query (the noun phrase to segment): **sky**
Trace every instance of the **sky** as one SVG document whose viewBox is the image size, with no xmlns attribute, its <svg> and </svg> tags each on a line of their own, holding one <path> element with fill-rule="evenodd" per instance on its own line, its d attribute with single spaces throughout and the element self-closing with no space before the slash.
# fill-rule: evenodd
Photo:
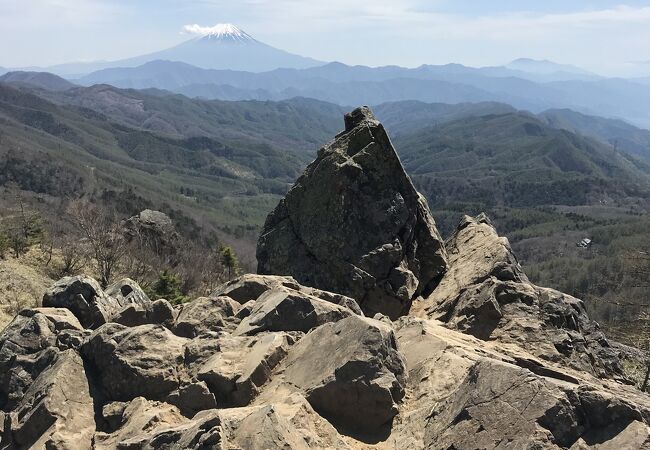
<svg viewBox="0 0 650 450">
<path fill-rule="evenodd" d="M 68 62 L 121 59 L 167 48 L 194 37 L 187 30 L 189 25 L 210 26 L 220 23 L 233 23 L 263 42 L 288 51 L 321 60 L 376 66 L 392 64 L 411 67 L 427 64 L 459 63 L 472 66 L 502 65 L 521 56 L 572 64 L 606 75 L 627 76 L 650 76 L 650 1 L 560 0 L 163 0 L 0 0 L 0 67 L 45 66 Z"/>
</svg>

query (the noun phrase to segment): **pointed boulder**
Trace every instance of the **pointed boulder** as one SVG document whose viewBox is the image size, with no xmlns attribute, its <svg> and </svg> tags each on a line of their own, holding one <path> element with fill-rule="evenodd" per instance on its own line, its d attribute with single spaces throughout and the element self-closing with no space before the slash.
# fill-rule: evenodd
<svg viewBox="0 0 650 450">
<path fill-rule="evenodd" d="M 319 151 L 317 159 L 310 165 L 267 219 L 257 247 L 258 269 L 259 274 L 290 275 L 302 284 L 347 295 L 355 299 L 367 315 L 382 313 L 394 319 L 408 312 L 414 298 L 433 289 L 447 267 L 445 248 L 425 200 L 416 190 L 406 174 L 386 132 L 366 106 L 345 115 L 345 130 Z"/>
</svg>

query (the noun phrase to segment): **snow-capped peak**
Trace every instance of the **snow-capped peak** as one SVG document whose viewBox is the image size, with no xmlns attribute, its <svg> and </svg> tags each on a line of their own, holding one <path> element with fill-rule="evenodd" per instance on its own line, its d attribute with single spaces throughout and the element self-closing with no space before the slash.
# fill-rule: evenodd
<svg viewBox="0 0 650 450">
<path fill-rule="evenodd" d="M 246 43 L 247 42 L 253 42 L 256 40 L 244 31 L 232 24 L 227 23 L 223 23 L 210 27 L 206 27 L 196 24 L 184 26 L 185 31 L 198 35 L 205 39 Z"/>
</svg>

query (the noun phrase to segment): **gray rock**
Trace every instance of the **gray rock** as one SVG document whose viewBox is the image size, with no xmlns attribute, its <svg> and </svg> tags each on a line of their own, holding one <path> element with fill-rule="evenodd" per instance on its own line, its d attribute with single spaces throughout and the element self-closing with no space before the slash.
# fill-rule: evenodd
<svg viewBox="0 0 650 450">
<path fill-rule="evenodd" d="M 144 305 L 134 304 L 130 304 L 123 308 L 113 316 L 111 321 L 123 325 L 131 327 L 148 324 L 159 324 L 171 329 L 174 325 L 177 314 L 172 305 L 166 299 L 160 299 L 153 302 L 150 302 Z"/>
<path fill-rule="evenodd" d="M 178 250 L 181 242 L 180 236 L 176 230 L 170 217 L 162 212 L 147 209 L 132 217 L 124 221 L 123 224 L 126 236 L 133 242 L 159 256 L 173 261 L 177 258 Z"/>
<path fill-rule="evenodd" d="M 116 299 L 120 305 L 139 305 L 145 308 L 152 302 L 136 282 L 128 278 L 124 278 L 112 284 L 106 289 L 105 293 L 110 296 Z"/>
<path fill-rule="evenodd" d="M 120 442 L 118 448 L 139 449 L 147 450 L 154 449 L 194 449 L 221 448 L 244 449 L 274 449 L 278 448 L 304 450 L 313 448 L 326 449 L 350 449 L 331 425 L 317 415 L 306 401 L 298 395 L 294 394 L 275 403 L 263 406 L 201 411 L 190 421 L 183 422 L 175 427 L 157 428 L 153 430 Z"/>
<path fill-rule="evenodd" d="M 352 430 L 373 432 L 389 424 L 398 411 L 397 404 L 404 396 L 406 382 L 405 363 L 397 348 L 397 343 L 392 329 L 388 324 L 354 315 L 334 323 L 329 323 L 315 329 L 294 345 L 282 365 L 284 382 L 303 391 L 307 399 L 317 412 L 331 421 Z"/>
<path fill-rule="evenodd" d="M 486 216 L 482 214 L 475 218 L 465 217 L 447 244 L 447 252 L 449 256 L 449 269 L 436 289 L 423 303 L 429 316 L 444 321 L 451 327 L 485 340 L 497 340 L 509 343 L 516 343 L 541 358 L 562 363 L 591 373 L 600 377 L 611 377 L 623 380 L 623 371 L 617 350 L 611 347 L 596 323 L 589 319 L 583 301 L 551 289 L 541 288 L 530 283 L 513 253 L 506 238 L 500 237 Z"/>
<path fill-rule="evenodd" d="M 51 365 L 59 351 L 71 347 L 65 337 L 65 333 L 82 333 L 83 329 L 80 323 L 70 310 L 61 308 L 38 308 L 21 311 L 7 327 L 0 333 L 0 409 L 12 410 L 21 400 L 25 392 L 42 371 Z"/>
<path fill-rule="evenodd" d="M 93 401 L 81 358 L 74 350 L 68 350 L 57 354 L 51 365 L 42 372 L 29 387 L 14 410 L 10 413 L 13 448 L 81 449 L 90 449 L 95 427 Z"/>
<path fill-rule="evenodd" d="M 257 299 L 270 290 L 291 290 L 306 294 L 341 306 L 345 306 L 357 314 L 362 315 L 361 310 L 355 300 L 351 298 L 337 293 L 325 291 L 301 285 L 294 278 L 287 276 L 245 274 L 238 278 L 226 283 L 215 290 L 212 296 L 226 296 L 243 305 Z"/>
<path fill-rule="evenodd" d="M 108 400 L 119 401 L 128 401 L 140 396 L 153 400 L 161 400 L 181 386 L 180 373 L 184 363 L 184 348 L 187 339 L 176 336 L 167 329 L 159 325 L 145 325 L 134 327 L 127 327 L 117 324 L 109 323 L 96 330 L 81 347 L 82 355 L 92 368 L 101 389 Z"/>
<path fill-rule="evenodd" d="M 174 326 L 174 331 L 177 335 L 187 337 L 194 337 L 204 332 L 215 331 L 220 331 L 226 327 L 226 319 L 234 316 L 241 306 L 230 298 L 223 296 L 218 297 L 202 297 L 182 305 Z"/>
<path fill-rule="evenodd" d="M 267 291 L 259 297 L 249 316 L 242 320 L 241 324 L 235 329 L 235 334 L 254 334 L 264 331 L 296 331 L 307 332 L 313 328 L 328 322 L 334 322 L 354 314 L 350 309 L 322 300 L 312 296 L 291 290 L 281 289 Z"/>
<path fill-rule="evenodd" d="M 56 282 L 43 297 L 43 306 L 49 307 L 66 308 L 71 310 L 85 328 L 95 329 L 104 324 L 113 321 L 115 317 L 121 316 L 122 310 L 126 307 L 133 306 L 132 310 L 145 309 L 151 309 L 151 302 L 136 282 L 130 279 L 123 279 L 111 285 L 106 291 L 102 290 L 99 284 L 92 278 L 81 276 L 63 278 Z M 131 321 L 134 315 L 131 311 Z"/>
<path fill-rule="evenodd" d="M 199 411 L 217 408 L 217 403 L 214 394 L 210 392 L 207 386 L 204 382 L 195 382 L 180 387 L 179 389 L 173 392 L 166 398 L 166 402 L 176 406 L 184 416 L 191 418 Z"/>
<path fill-rule="evenodd" d="M 272 371 L 282 360 L 286 355 L 290 346 L 295 342 L 293 336 L 285 333 L 268 333 L 252 337 L 223 337 L 218 340 L 218 350 L 208 359 L 201 364 L 197 372 L 197 378 L 206 382 L 209 388 L 215 395 L 220 406 L 247 406 L 259 392 L 260 388 L 270 380 Z"/>
<path fill-rule="evenodd" d="M 121 309 L 124 305 L 114 298 L 108 296 L 94 279 L 82 276 L 65 277 L 56 282 L 50 290 L 44 295 L 42 305 L 46 307 L 66 308 L 71 310 L 85 328 L 96 328 L 110 321 L 112 315 Z"/>
<path fill-rule="evenodd" d="M 319 151 L 317 159 L 310 165 L 267 219 L 257 246 L 258 274 L 292 275 L 301 284 L 344 294 L 355 299 L 369 316 L 380 312 L 394 319 L 408 312 L 414 298 L 433 289 L 447 267 L 445 249 L 425 200 L 416 190 L 406 174 L 385 130 L 365 106 L 346 116 L 346 130 Z"/>
<path fill-rule="evenodd" d="M 138 397 L 130 402 L 115 402 L 105 405 L 102 411 L 103 418 L 109 425 L 108 429 L 101 432 L 97 432 L 94 439 L 94 448 L 98 450 L 112 450 L 118 448 L 131 448 L 121 445 L 122 442 L 143 434 L 156 432 L 168 428 L 172 428 L 187 421 L 175 406 L 165 403 L 148 400 L 142 397 Z"/>
<path fill-rule="evenodd" d="M 650 399 L 633 388 L 609 381 L 602 384 L 586 373 L 537 359 L 517 346 L 483 341 L 445 328 L 441 322 L 408 317 L 395 322 L 397 338 L 406 360 L 410 386 L 407 413 L 392 430 L 388 447 L 476 449 L 521 448 L 551 449 L 571 447 L 582 441 L 595 445 L 611 440 L 631 426 L 631 430 L 620 436 L 623 441 L 643 442 L 646 438 L 635 434 L 639 429 L 632 423 L 641 422 L 646 429 L 650 410 Z"/>
</svg>

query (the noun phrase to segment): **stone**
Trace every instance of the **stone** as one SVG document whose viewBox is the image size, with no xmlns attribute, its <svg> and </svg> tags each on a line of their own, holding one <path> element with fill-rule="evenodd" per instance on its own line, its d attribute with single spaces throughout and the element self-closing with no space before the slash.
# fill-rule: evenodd
<svg viewBox="0 0 650 450">
<path fill-rule="evenodd" d="M 164 448 L 201 449 L 212 448 L 263 449 L 286 448 L 299 450 L 314 448 L 328 448 L 346 449 L 350 448 L 331 425 L 317 415 L 306 401 L 296 394 L 270 405 L 202 411 L 192 419 L 176 426 L 145 433 L 120 442 L 119 448 L 134 448 L 146 450 Z"/>
<path fill-rule="evenodd" d="M 80 323 L 86 328 L 96 328 L 110 321 L 111 316 L 123 307 L 116 299 L 108 296 L 94 279 L 82 276 L 65 277 L 56 282 L 50 290 L 44 295 L 42 305 L 46 307 L 67 308 L 78 318 Z"/>
<path fill-rule="evenodd" d="M 109 296 L 117 300 L 120 305 L 138 305 L 146 308 L 151 302 L 149 298 L 135 281 L 128 278 L 124 278 L 111 284 L 106 290 L 105 293 Z"/>
<path fill-rule="evenodd" d="M 604 430 L 598 442 L 610 439 L 635 422 L 647 422 L 650 400 L 630 387 L 612 382 L 601 383 L 584 372 L 536 359 L 519 347 L 492 341 L 486 342 L 446 328 L 440 322 L 409 317 L 395 323 L 397 339 L 406 361 L 410 386 L 409 399 L 400 412 L 401 420 L 393 429 L 388 444 L 392 449 L 397 447 L 420 448 L 493 449 L 506 447 L 519 448 L 568 448 L 585 439 L 595 442 L 594 433 Z M 637 439 L 636 431 L 626 438 Z"/>
<path fill-rule="evenodd" d="M 184 346 L 188 340 L 174 335 L 167 329 L 159 325 L 143 325 L 135 327 L 127 327 L 117 324 L 109 323 L 96 330 L 81 347 L 81 353 L 91 367 L 101 389 L 108 400 L 119 401 L 129 401 L 139 396 L 152 400 L 161 400 L 180 387 L 180 373 L 184 365 Z"/>
<path fill-rule="evenodd" d="M 84 328 L 95 329 L 104 324 L 112 321 L 116 318 L 125 322 L 136 321 L 137 311 L 151 309 L 151 302 L 136 282 L 127 278 L 113 283 L 105 292 L 94 279 L 82 276 L 75 277 L 65 277 L 56 282 L 45 294 L 43 298 L 43 306 L 69 309 L 77 317 Z M 123 312 L 126 307 L 129 311 Z"/>
<path fill-rule="evenodd" d="M 241 306 L 230 298 L 225 296 L 218 297 L 202 297 L 183 304 L 179 312 L 174 325 L 174 331 L 177 335 L 191 338 L 207 331 L 220 331 L 226 327 L 226 319 L 234 316 Z"/>
<path fill-rule="evenodd" d="M 244 318 L 236 329 L 234 334 L 254 334 L 265 331 L 296 331 L 307 332 L 311 329 L 328 322 L 334 322 L 354 314 L 350 309 L 301 293 L 291 290 L 269 290 L 258 298 L 248 317 Z"/>
<path fill-rule="evenodd" d="M 144 305 L 136 304 L 131 304 L 124 307 L 113 316 L 111 321 L 123 325 L 131 327 L 148 324 L 159 324 L 171 329 L 174 325 L 177 314 L 172 305 L 166 299 L 160 299 Z"/>
<path fill-rule="evenodd" d="M 80 323 L 70 310 L 61 308 L 36 308 L 22 310 L 6 328 L 0 333 L 0 409 L 12 410 L 23 397 L 25 392 L 42 371 L 50 365 L 61 349 L 66 349 L 70 346 L 63 337 L 66 332 L 82 333 L 83 329 Z"/>
<path fill-rule="evenodd" d="M 249 404 L 259 392 L 262 386 L 270 380 L 273 370 L 287 354 L 290 346 L 295 342 L 293 336 L 285 333 L 269 333 L 253 337 L 243 336 L 222 337 L 218 341 L 218 350 L 208 359 L 203 362 L 197 372 L 196 377 L 205 382 L 215 395 L 220 406 L 244 406 Z"/>
<path fill-rule="evenodd" d="M 487 217 L 482 214 L 474 218 L 466 216 L 462 219 L 453 236 L 448 240 L 447 249 L 449 268 L 436 289 L 416 308 L 423 309 L 427 315 L 447 323 L 450 327 L 483 339 L 518 344 L 537 356 L 552 361 L 557 361 L 601 377 L 611 377 L 620 380 L 624 379 L 622 366 L 616 349 L 612 348 L 596 323 L 589 320 L 583 301 L 554 290 L 535 286 L 528 280 L 511 249 L 507 239 L 499 236 Z"/>
<path fill-rule="evenodd" d="M 371 316 L 379 312 L 394 319 L 408 312 L 414 298 L 432 291 L 447 268 L 445 248 L 425 200 L 416 190 L 405 172 L 384 128 L 374 117 L 367 107 L 353 111 L 346 119 L 347 129 L 319 151 L 316 160 L 310 164 L 266 221 L 257 246 L 258 273 L 272 275 L 291 275 L 301 284 L 346 295 L 356 300 L 366 314 Z"/>
<path fill-rule="evenodd" d="M 162 429 L 173 427 L 186 421 L 177 408 L 169 404 L 148 400 L 142 397 L 138 397 L 127 403 L 115 402 L 104 406 L 102 413 L 103 417 L 109 424 L 108 431 L 97 432 L 95 436 L 94 448 L 98 450 L 109 450 L 117 448 L 121 448 L 120 443 L 145 433 L 152 433 Z"/>
<path fill-rule="evenodd" d="M 337 322 L 323 325 L 313 330 L 292 347 L 282 366 L 283 382 L 300 389 L 314 409 L 325 418 L 349 429 L 372 432 L 388 425 L 398 412 L 398 403 L 405 395 L 406 377 L 405 363 L 399 352 L 392 328 L 385 323 L 354 315 Z"/>
<path fill-rule="evenodd" d="M 217 408 L 217 403 L 214 394 L 212 394 L 204 382 L 196 382 L 179 387 L 179 389 L 173 392 L 166 398 L 166 402 L 176 406 L 184 416 L 191 418 L 199 411 L 204 410 Z"/>
<path fill-rule="evenodd" d="M 149 250 L 159 257 L 163 257 L 169 260 L 174 261 L 177 257 L 178 250 L 181 243 L 180 235 L 175 229 L 172 219 L 165 213 L 158 211 L 146 209 L 140 212 L 138 215 L 131 217 L 123 222 L 125 233 L 127 238 L 138 245 Z"/>
<path fill-rule="evenodd" d="M 41 372 L 24 394 L 20 402 L 11 413 L 11 434 L 15 448 L 80 449 L 90 449 L 95 429 L 94 411 L 89 384 L 84 371 L 83 362 L 74 350 L 66 350 L 55 357 L 51 366 Z"/>
<path fill-rule="evenodd" d="M 245 274 L 238 278 L 222 285 L 215 290 L 212 296 L 226 296 L 243 305 L 249 302 L 256 300 L 270 290 L 291 290 L 306 294 L 338 305 L 347 307 L 357 314 L 361 315 L 363 314 L 356 301 L 349 297 L 334 292 L 330 292 L 301 285 L 296 280 L 289 276 Z M 238 312 L 235 316 L 241 316 Z"/>
</svg>

